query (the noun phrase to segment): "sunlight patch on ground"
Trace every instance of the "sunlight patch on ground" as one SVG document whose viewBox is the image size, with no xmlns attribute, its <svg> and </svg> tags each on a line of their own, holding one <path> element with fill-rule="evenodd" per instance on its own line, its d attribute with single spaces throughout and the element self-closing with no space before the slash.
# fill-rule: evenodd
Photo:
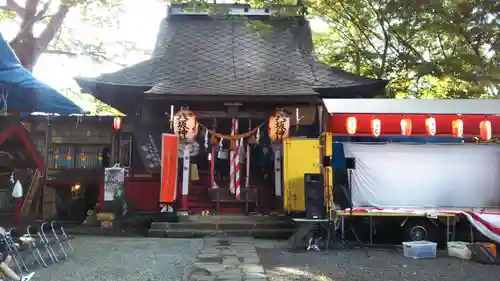
<svg viewBox="0 0 500 281">
<path fill-rule="evenodd" d="M 292 276 L 296 278 L 300 277 L 301 278 L 309 278 L 306 280 L 315 281 L 338 281 L 337 279 L 333 279 L 324 275 L 320 275 L 316 274 L 296 268 L 286 267 L 277 267 L 275 268 L 266 272 L 272 274 L 273 274 L 273 271 L 278 271 L 276 272 L 280 275 L 285 274 L 288 276 Z"/>
</svg>

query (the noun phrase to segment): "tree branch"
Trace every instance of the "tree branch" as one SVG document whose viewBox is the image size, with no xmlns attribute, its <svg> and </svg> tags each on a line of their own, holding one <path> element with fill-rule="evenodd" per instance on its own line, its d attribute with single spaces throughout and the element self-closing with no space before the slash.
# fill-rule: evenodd
<svg viewBox="0 0 500 281">
<path fill-rule="evenodd" d="M 0 10 L 15 12 L 17 15 L 22 17 L 24 15 L 25 11 L 25 9 L 18 4 L 15 0 L 6 0 L 6 5 L 4 6 L 0 6 Z"/>
<path fill-rule="evenodd" d="M 33 19 L 35 16 L 37 11 L 37 7 L 39 2 L 39 0 L 26 0 L 25 8 L 24 10 L 24 14 L 21 15 L 22 18 L 21 29 L 29 29 L 29 26 L 31 26 L 34 24 Z"/>
<path fill-rule="evenodd" d="M 64 20 L 69 11 L 72 6 L 67 0 L 63 0 L 60 4 L 56 13 L 51 18 L 49 22 L 41 33 L 37 40 L 37 52 L 41 53 L 47 48 L 49 44 L 55 36 L 57 32 L 61 27 Z"/>
<path fill-rule="evenodd" d="M 43 53 L 47 54 L 62 55 L 72 57 L 83 56 L 87 56 L 99 58 L 103 60 L 111 62 L 117 65 L 122 67 L 126 67 L 128 65 L 117 62 L 114 60 L 100 53 L 95 52 L 77 53 L 69 51 L 50 49 L 46 49 Z"/>
<path fill-rule="evenodd" d="M 14 39 L 12 39 L 11 44 L 17 41 L 22 38 L 25 34 L 26 32 L 30 32 L 28 34 L 32 36 L 33 26 L 35 23 L 45 18 L 50 16 L 46 15 L 52 1 L 48 0 L 44 5 L 42 9 L 38 12 L 36 12 L 36 8 L 35 7 L 35 12 L 33 15 L 30 11 L 31 16 L 32 14 L 31 18 L 27 18 L 28 10 L 26 10 L 25 15 L 24 13 L 23 19 L 20 25 L 20 29 L 17 33 Z"/>
</svg>

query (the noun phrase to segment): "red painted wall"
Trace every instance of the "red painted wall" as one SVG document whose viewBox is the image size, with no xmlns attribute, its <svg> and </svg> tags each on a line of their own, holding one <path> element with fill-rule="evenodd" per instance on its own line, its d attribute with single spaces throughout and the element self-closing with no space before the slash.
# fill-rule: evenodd
<svg viewBox="0 0 500 281">
<path fill-rule="evenodd" d="M 160 185 L 160 180 L 152 179 L 139 179 L 129 178 L 125 180 L 125 193 L 127 201 L 135 211 L 141 211 L 156 212 L 159 203 Z"/>
</svg>

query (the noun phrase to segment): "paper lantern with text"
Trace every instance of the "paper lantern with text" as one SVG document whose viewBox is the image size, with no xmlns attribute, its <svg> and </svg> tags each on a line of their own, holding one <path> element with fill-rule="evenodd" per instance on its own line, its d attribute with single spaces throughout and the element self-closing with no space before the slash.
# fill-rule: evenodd
<svg viewBox="0 0 500 281">
<path fill-rule="evenodd" d="M 357 129 L 357 121 L 356 117 L 348 117 L 346 120 L 346 129 L 348 134 L 350 135 L 354 135 L 356 133 Z"/>
<path fill-rule="evenodd" d="M 290 118 L 288 114 L 282 109 L 277 109 L 274 114 L 269 117 L 268 128 L 269 137 L 273 143 L 281 142 L 285 138 L 289 136 Z"/>
<path fill-rule="evenodd" d="M 195 114 L 191 110 L 183 108 L 175 114 L 173 119 L 174 127 L 174 131 L 181 141 L 189 141 L 193 140 L 196 136 L 198 132 L 198 123 Z"/>
<path fill-rule="evenodd" d="M 114 116 L 113 122 L 113 126 L 114 130 L 119 131 L 121 128 L 122 122 L 122 118 L 118 116 L 116 116 L 115 118 Z"/>
<path fill-rule="evenodd" d="M 480 122 L 480 138 L 483 140 L 490 140 L 492 137 L 492 131 L 491 122 L 487 120 L 484 120 Z"/>
<path fill-rule="evenodd" d="M 426 126 L 426 131 L 429 136 L 434 136 L 436 133 L 436 119 L 432 117 L 428 117 L 425 122 Z"/>
<path fill-rule="evenodd" d="M 461 138 L 463 137 L 463 121 L 460 119 L 455 119 L 452 123 L 452 134 L 454 137 Z"/>
<path fill-rule="evenodd" d="M 371 120 L 371 132 L 374 137 L 379 137 L 381 133 L 381 120 L 376 118 L 375 118 Z"/>
<path fill-rule="evenodd" d="M 404 136 L 410 136 L 412 131 L 412 123 L 410 119 L 402 119 L 400 123 L 401 129 L 401 134 Z"/>
</svg>

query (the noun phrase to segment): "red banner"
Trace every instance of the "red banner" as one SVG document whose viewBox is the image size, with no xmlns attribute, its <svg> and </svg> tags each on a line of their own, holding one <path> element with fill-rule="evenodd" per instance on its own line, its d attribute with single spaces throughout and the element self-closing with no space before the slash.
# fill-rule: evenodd
<svg viewBox="0 0 500 281">
<path fill-rule="evenodd" d="M 176 201 L 177 181 L 178 159 L 178 139 L 176 135 L 170 134 L 162 134 L 162 149 L 161 162 L 162 160 L 161 176 L 160 203 L 172 203 Z"/>
</svg>

